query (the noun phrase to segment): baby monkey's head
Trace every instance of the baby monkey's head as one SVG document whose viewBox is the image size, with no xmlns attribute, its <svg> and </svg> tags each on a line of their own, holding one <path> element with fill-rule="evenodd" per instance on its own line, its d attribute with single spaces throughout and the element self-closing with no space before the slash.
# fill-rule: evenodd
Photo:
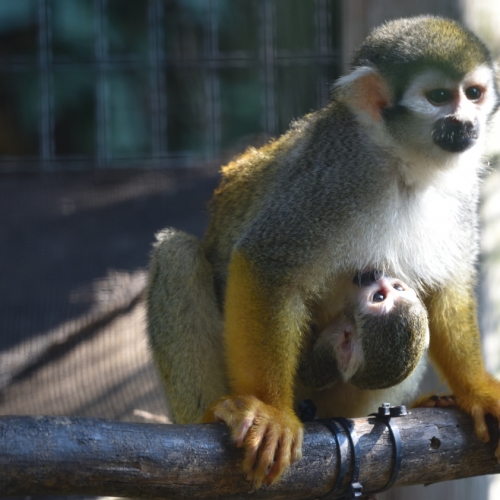
<svg viewBox="0 0 500 500">
<path fill-rule="evenodd" d="M 337 329 L 334 345 L 339 369 L 343 379 L 362 389 L 382 389 L 399 384 L 413 372 L 428 346 L 429 334 L 427 310 L 415 291 L 399 279 L 384 276 L 382 272 L 375 270 L 370 270 L 357 273 L 353 280 L 352 290 L 348 296 L 342 328 Z"/>
</svg>

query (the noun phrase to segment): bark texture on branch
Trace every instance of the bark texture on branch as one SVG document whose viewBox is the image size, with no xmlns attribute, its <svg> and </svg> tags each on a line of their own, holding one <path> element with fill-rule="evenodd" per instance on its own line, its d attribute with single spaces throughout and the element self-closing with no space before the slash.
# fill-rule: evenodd
<svg viewBox="0 0 500 500">
<path fill-rule="evenodd" d="M 303 499 L 319 497 L 330 492 L 335 482 L 338 466 L 336 442 L 330 430 L 319 421 L 306 424 L 303 459 L 292 466 L 279 483 L 249 494 L 249 486 L 240 470 L 241 452 L 232 445 L 226 428 L 223 424 L 189 425 L 132 424 L 96 419 L 55 417 L 13 417 L 0 417 L 0 493 L 7 496 L 42 494 L 84 494 L 141 498 L 184 499 L 239 498 Z M 495 420 L 488 421 L 492 438 L 489 443 L 483 443 L 475 436 L 471 419 L 456 408 L 412 409 L 408 416 L 395 419 L 402 441 L 402 463 L 395 485 L 401 486 L 434 482 L 500 472 L 494 453 L 498 440 L 498 426 Z M 359 479 L 366 493 L 383 487 L 389 479 L 394 461 L 393 444 L 386 424 L 371 418 L 352 419 L 359 439 L 361 464 Z M 348 473 L 342 488 L 331 494 L 331 498 L 339 497 L 349 482 L 352 456 L 346 441 L 343 445 L 342 456 L 346 457 Z"/>
</svg>

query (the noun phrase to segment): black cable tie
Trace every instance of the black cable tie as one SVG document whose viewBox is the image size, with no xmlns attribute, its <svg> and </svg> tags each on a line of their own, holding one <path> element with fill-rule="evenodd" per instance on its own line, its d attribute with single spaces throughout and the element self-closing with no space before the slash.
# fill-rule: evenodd
<svg viewBox="0 0 500 500">
<path fill-rule="evenodd" d="M 338 470 L 336 479 L 331 491 L 334 492 L 340 489 L 346 475 L 347 463 L 345 459 L 342 454 L 342 448 L 345 442 L 348 438 L 344 437 L 339 428 L 339 424 L 334 421 L 334 419 L 321 419 L 321 421 L 332 433 L 336 441 Z"/>
<path fill-rule="evenodd" d="M 377 494 L 386 491 L 392 487 L 396 480 L 401 466 L 402 458 L 402 443 L 400 433 L 396 423 L 391 419 L 408 415 L 405 405 L 391 407 L 389 403 L 385 403 L 378 409 L 378 413 L 368 415 L 373 416 L 378 420 L 384 422 L 387 426 L 390 432 L 392 442 L 394 446 L 394 465 L 389 479 L 385 486 L 370 494 Z"/>
<path fill-rule="evenodd" d="M 352 470 L 351 479 L 346 491 L 345 499 L 352 499 L 361 498 L 363 494 L 363 487 L 359 481 L 360 461 L 360 452 L 359 439 L 353 425 L 352 421 L 342 417 L 335 417 L 337 418 L 325 419 L 320 420 L 333 432 L 337 444 L 338 472 L 335 483 L 330 493 L 326 498 L 340 489 L 346 475 L 347 463 L 346 457 L 342 456 L 342 447 L 345 442 L 340 443 L 340 436 L 343 436 L 338 427 L 339 426 L 344 430 L 351 449 L 352 463 Z"/>
<path fill-rule="evenodd" d="M 342 417 L 337 417 L 331 420 L 333 420 L 337 422 L 346 430 L 350 445 L 353 465 L 352 470 L 351 480 L 347 490 L 346 499 L 353 499 L 362 497 L 363 493 L 363 487 L 359 481 L 360 463 L 360 452 L 359 439 L 353 425 L 352 421 Z"/>
<path fill-rule="evenodd" d="M 351 448 L 352 464 L 352 472 L 351 479 L 343 499 L 350 500 L 363 497 L 363 485 L 359 482 L 360 462 L 360 452 L 359 439 L 352 421 L 342 417 L 333 418 L 320 420 L 332 433 L 336 441 L 338 470 L 335 482 L 330 493 L 321 498 L 326 499 L 340 489 L 346 476 L 347 460 L 343 457 L 342 450 L 345 440 L 340 441 L 344 435 L 340 432 L 339 426 L 344 429 Z M 394 450 L 394 465 L 389 479 L 385 486 L 371 494 L 377 494 L 392 488 L 398 476 L 402 461 L 402 443 L 399 430 L 392 418 L 407 416 L 406 406 L 392 406 L 388 403 L 384 403 L 377 412 L 369 415 L 386 424 L 389 430 Z M 301 409 L 301 415 L 304 421 L 310 421 L 314 419 L 316 407 L 310 400 L 305 400 Z"/>
</svg>

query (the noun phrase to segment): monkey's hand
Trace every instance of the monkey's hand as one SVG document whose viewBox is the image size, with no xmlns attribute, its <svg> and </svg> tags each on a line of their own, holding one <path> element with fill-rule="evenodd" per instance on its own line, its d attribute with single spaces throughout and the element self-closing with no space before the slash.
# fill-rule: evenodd
<svg viewBox="0 0 500 500">
<path fill-rule="evenodd" d="M 495 416 L 500 424 L 500 382 L 490 375 L 486 374 L 487 378 L 486 391 L 481 390 L 479 394 L 475 393 L 469 396 L 462 396 L 459 401 L 454 395 L 450 396 L 440 396 L 436 395 L 428 396 L 423 396 L 411 404 L 411 408 L 417 408 L 421 407 L 430 408 L 459 406 L 473 417 L 476 435 L 484 442 L 488 442 L 490 438 L 484 415 L 489 414 Z M 500 463 L 500 442 L 495 453 L 496 458 Z"/>
<path fill-rule="evenodd" d="M 476 435 L 484 442 L 488 442 L 490 438 L 485 419 L 485 414 L 490 414 L 496 418 L 500 424 L 500 381 L 489 374 L 485 372 L 484 380 L 478 381 L 471 392 L 467 394 L 457 394 L 459 406 L 473 417 Z M 495 455 L 500 463 L 500 442 L 496 448 Z"/>
<path fill-rule="evenodd" d="M 258 489 L 262 484 L 269 485 L 277 481 L 292 463 L 300 459 L 302 455 L 303 425 L 293 411 L 276 407 L 265 403 L 253 396 L 225 397 L 210 408 L 205 416 L 205 422 L 224 421 L 229 427 L 236 446 L 245 448 L 243 468 L 254 489 Z"/>
</svg>

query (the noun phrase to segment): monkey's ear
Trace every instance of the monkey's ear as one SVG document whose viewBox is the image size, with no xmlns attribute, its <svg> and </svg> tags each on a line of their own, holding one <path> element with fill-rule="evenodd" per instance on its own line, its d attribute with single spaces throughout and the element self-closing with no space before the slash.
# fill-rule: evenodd
<svg viewBox="0 0 500 500">
<path fill-rule="evenodd" d="M 334 88 L 335 93 L 341 101 L 345 102 L 354 111 L 358 111 L 367 114 L 374 121 L 381 121 L 382 117 L 382 110 L 391 104 L 392 97 L 386 82 L 378 72 L 374 68 L 363 66 L 365 67 L 358 67 L 349 74 L 341 78 L 335 83 Z"/>
</svg>

